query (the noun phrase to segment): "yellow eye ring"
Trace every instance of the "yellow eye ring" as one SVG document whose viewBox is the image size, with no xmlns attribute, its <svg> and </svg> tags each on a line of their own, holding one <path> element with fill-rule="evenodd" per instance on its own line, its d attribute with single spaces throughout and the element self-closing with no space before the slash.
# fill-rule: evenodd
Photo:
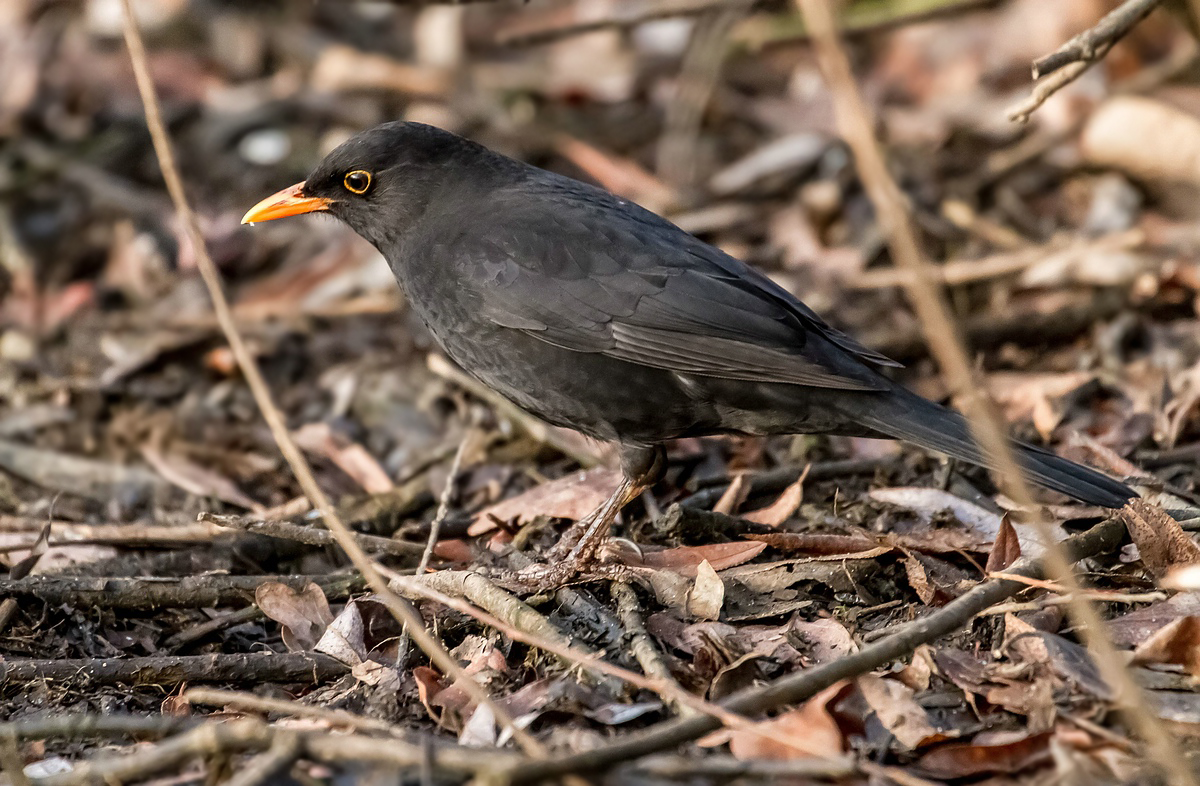
<svg viewBox="0 0 1200 786">
<path fill-rule="evenodd" d="M 372 182 L 372 178 L 370 173 L 364 170 L 354 170 L 345 175 L 343 183 L 345 188 L 351 192 L 358 195 L 364 194 L 370 187 Z"/>
</svg>

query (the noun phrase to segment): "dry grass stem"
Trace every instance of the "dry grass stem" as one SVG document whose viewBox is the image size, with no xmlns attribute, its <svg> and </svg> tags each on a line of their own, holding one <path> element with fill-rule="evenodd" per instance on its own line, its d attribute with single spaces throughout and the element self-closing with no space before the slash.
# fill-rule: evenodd
<svg viewBox="0 0 1200 786">
<path fill-rule="evenodd" d="M 1001 489 L 1023 509 L 1040 511 L 1017 463 L 1001 421 L 986 393 L 986 387 L 978 382 L 930 264 L 924 259 L 909 217 L 907 201 L 888 170 L 884 156 L 874 136 L 874 122 L 859 91 L 837 29 L 829 0 L 796 0 L 812 33 L 817 58 L 832 93 L 836 120 L 842 136 L 854 155 L 860 178 L 875 207 L 889 244 L 894 264 L 912 272 L 906 288 L 933 354 L 939 365 L 949 389 L 961 403 L 976 440 L 995 465 L 995 477 Z M 1167 731 L 1147 703 L 1141 689 L 1126 670 L 1099 614 L 1086 598 L 1064 550 L 1055 542 L 1045 518 L 1035 512 L 1031 519 L 1045 545 L 1047 573 L 1062 586 L 1070 599 L 1068 610 L 1103 674 L 1141 737 L 1176 786 L 1195 786 L 1195 779 L 1174 737 Z"/>
<path fill-rule="evenodd" d="M 528 755 L 544 757 L 548 752 L 536 739 L 515 725 L 510 715 L 490 697 L 476 681 L 465 673 L 440 643 L 430 635 L 419 615 L 390 590 L 374 564 L 336 513 L 328 498 L 320 488 L 306 460 L 294 441 L 251 352 L 247 348 L 238 330 L 215 265 L 209 255 L 197 219 L 189 204 L 162 117 L 156 92 L 150 75 L 146 52 L 129 0 L 122 0 L 124 15 L 124 35 L 153 143 L 166 185 L 192 248 L 196 262 L 213 302 L 214 312 L 247 383 L 275 441 L 305 494 L 352 563 L 361 571 L 368 584 L 426 654 L 437 668 L 461 685 L 475 701 L 487 705 L 500 725 L 510 730 L 514 739 Z"/>
</svg>

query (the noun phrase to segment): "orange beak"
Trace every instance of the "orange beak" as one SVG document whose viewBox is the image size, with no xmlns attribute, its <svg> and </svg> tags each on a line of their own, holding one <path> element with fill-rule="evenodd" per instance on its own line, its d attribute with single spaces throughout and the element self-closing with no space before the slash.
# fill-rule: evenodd
<svg viewBox="0 0 1200 786">
<path fill-rule="evenodd" d="M 305 183 L 301 182 L 280 191 L 259 202 L 246 213 L 240 223 L 244 224 L 268 221 L 291 216 L 315 212 L 327 211 L 332 200 L 322 197 L 306 197 L 301 192 Z"/>
</svg>

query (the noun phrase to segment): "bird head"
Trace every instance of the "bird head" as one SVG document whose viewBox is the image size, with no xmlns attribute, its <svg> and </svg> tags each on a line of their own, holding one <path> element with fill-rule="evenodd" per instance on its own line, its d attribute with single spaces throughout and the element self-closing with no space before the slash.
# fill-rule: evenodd
<svg viewBox="0 0 1200 786">
<path fill-rule="evenodd" d="M 340 145 L 318 164 L 306 180 L 284 189 L 259 202 L 244 215 L 242 223 L 254 223 L 309 213 L 324 212 L 342 220 L 359 234 L 378 245 L 400 234 L 419 217 L 435 191 L 453 180 L 453 171 L 469 171 L 475 167 L 459 167 L 454 164 L 466 156 L 488 152 L 484 148 L 443 130 L 419 123 L 392 122 L 361 132 Z"/>
</svg>

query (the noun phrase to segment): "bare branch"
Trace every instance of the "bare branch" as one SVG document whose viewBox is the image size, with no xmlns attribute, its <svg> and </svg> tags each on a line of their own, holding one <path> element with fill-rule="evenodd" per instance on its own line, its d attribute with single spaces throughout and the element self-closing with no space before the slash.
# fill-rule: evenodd
<svg viewBox="0 0 1200 786">
<path fill-rule="evenodd" d="M 169 192 L 192 248 L 195 260 L 212 300 L 216 317 L 274 439 L 301 487 L 342 549 L 396 619 L 406 627 L 409 634 L 441 672 L 451 677 L 478 703 L 488 706 L 498 724 L 510 731 L 514 740 L 531 756 L 547 756 L 546 748 L 528 733 L 515 725 L 510 714 L 495 702 L 427 630 L 419 614 L 390 590 L 377 568 L 336 513 L 328 498 L 320 488 L 306 460 L 293 439 L 252 354 L 241 337 L 223 289 L 219 273 L 207 250 L 199 224 L 187 198 L 171 144 L 163 122 L 156 92 L 149 71 L 147 54 L 129 0 L 122 0 L 124 15 L 124 38 L 132 60 L 135 77 L 145 110 L 153 145 Z"/>
<path fill-rule="evenodd" d="M 1078 78 L 1106 55 L 1115 43 L 1128 34 L 1133 27 L 1161 4 L 1164 0 L 1127 0 L 1122 5 L 1104 17 L 1094 26 L 1072 38 L 1057 50 L 1034 61 L 1032 68 L 1033 80 L 1041 80 L 1034 87 L 1030 96 L 1009 109 L 1009 119 L 1023 124 L 1051 96 Z"/>
<path fill-rule="evenodd" d="M 1064 550 L 1056 543 L 1050 526 L 1035 503 L 998 413 L 977 378 L 931 266 L 922 253 L 908 213 L 907 201 L 892 177 L 874 133 L 874 122 L 858 88 L 836 27 L 830 0 L 797 0 L 812 33 L 817 59 L 831 91 L 839 131 L 853 153 L 861 181 L 875 207 L 890 248 L 894 264 L 908 270 L 913 276 L 906 284 L 910 300 L 950 391 L 960 400 L 975 439 L 992 464 L 997 485 L 1022 509 L 1034 512 L 1030 518 L 1045 548 L 1048 574 L 1066 589 L 1072 599 L 1068 610 L 1104 677 L 1137 730 L 1175 786 L 1195 786 L 1196 780 L 1175 739 L 1149 708 L 1141 688 L 1129 675 L 1098 611 L 1084 596 L 1081 585 Z"/>
<path fill-rule="evenodd" d="M 1071 63 L 1080 62 L 1096 62 L 1104 56 L 1114 43 L 1127 35 L 1132 28 L 1152 12 L 1164 0 L 1127 0 L 1123 4 L 1105 16 L 1092 27 L 1077 35 L 1064 44 L 1057 50 L 1034 61 L 1032 74 L 1035 80 L 1053 73 Z"/>
</svg>

